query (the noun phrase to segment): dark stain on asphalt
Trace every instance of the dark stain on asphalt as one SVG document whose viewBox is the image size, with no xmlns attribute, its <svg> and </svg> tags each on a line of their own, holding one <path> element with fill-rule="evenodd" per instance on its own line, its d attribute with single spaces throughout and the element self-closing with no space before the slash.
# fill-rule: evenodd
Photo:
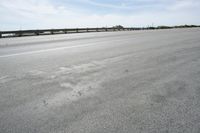
<svg viewBox="0 0 200 133">
<path fill-rule="evenodd" d="M 130 71 L 127 69 L 124 71 L 127 73 Z"/>
<path fill-rule="evenodd" d="M 187 84 L 185 82 L 181 81 L 172 81 L 165 83 L 163 88 L 159 88 L 162 90 L 162 89 L 165 90 L 160 93 L 157 93 L 150 95 L 150 102 L 151 100 L 153 104 L 154 103 L 166 104 L 169 99 L 174 98 L 172 99 L 177 99 L 183 97 L 187 90 Z M 200 91 L 199 92 L 200 94 Z"/>
<path fill-rule="evenodd" d="M 166 101 L 166 97 L 162 95 L 158 94 L 153 94 L 155 95 L 151 95 L 151 100 L 155 103 L 165 103 Z"/>
<path fill-rule="evenodd" d="M 176 97 L 174 98 L 182 96 L 186 91 L 186 86 L 187 86 L 185 82 L 181 81 L 175 81 L 173 82 L 167 83 L 166 86 L 166 90 L 165 88 L 167 95 L 166 93 L 167 97 Z"/>
<path fill-rule="evenodd" d="M 43 100 L 44 107 L 45 106 L 49 105 L 47 104 L 49 103 L 45 100 Z"/>
</svg>

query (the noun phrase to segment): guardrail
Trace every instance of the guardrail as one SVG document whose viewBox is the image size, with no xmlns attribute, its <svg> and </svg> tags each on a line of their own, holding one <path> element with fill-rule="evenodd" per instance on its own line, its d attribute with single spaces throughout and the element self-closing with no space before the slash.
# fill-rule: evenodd
<svg viewBox="0 0 200 133">
<path fill-rule="evenodd" d="M 138 30 L 151 29 L 149 28 L 74 28 L 72 29 L 49 29 L 33 30 L 26 30 L 10 31 L 0 31 L 0 38 L 10 37 L 14 37 L 29 36 L 48 35 L 57 34 L 62 34 L 77 33 L 94 32 L 101 32 L 118 31 L 125 31 Z"/>
<path fill-rule="evenodd" d="M 191 28 L 200 27 L 200 25 L 180 25 L 178 26 L 161 26 L 155 27 L 137 28 L 129 28 L 115 27 L 107 28 L 109 27 L 101 28 L 80 28 L 62 29 L 49 29 L 31 30 L 27 30 L 9 31 L 0 31 L 0 38 L 13 37 L 30 36 L 46 35 L 59 34 L 79 33 L 92 32 L 101 32 L 118 31 L 124 31 L 141 30 L 149 30 L 164 29 L 181 28 Z"/>
</svg>

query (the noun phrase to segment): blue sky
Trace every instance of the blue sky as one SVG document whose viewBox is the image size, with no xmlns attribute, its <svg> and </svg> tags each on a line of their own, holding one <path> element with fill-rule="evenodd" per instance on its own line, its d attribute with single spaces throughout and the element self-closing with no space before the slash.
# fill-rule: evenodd
<svg viewBox="0 0 200 133">
<path fill-rule="evenodd" d="M 171 25 L 192 24 L 196 24 L 200 25 L 200 0 L 0 0 L 0 30 L 8 30 L 31 29 L 58 28 L 95 27 L 101 27 L 119 25 L 119 24 L 128 27 L 140 27 L 152 25 L 156 26 L 161 25 Z"/>
</svg>

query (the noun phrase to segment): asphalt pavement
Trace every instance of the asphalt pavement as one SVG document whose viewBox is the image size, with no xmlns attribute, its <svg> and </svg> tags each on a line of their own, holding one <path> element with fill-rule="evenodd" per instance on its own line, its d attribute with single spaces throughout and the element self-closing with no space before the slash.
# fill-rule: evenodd
<svg viewBox="0 0 200 133">
<path fill-rule="evenodd" d="M 159 30 L 137 31 L 104 32 L 94 33 L 73 34 L 9 38 L 0 39 L 0 133 L 200 133 L 200 28 L 177 29 Z"/>
</svg>

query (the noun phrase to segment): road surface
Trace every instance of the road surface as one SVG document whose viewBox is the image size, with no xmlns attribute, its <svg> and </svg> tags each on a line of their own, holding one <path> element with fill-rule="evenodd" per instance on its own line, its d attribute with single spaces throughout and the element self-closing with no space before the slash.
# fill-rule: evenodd
<svg viewBox="0 0 200 133">
<path fill-rule="evenodd" d="M 192 29 L 178 29 L 143 31 L 128 31 L 116 32 L 75 34 L 32 37 L 10 38 L 0 39 L 0 133 L 200 133 L 200 28 L 194 28 Z"/>
</svg>

